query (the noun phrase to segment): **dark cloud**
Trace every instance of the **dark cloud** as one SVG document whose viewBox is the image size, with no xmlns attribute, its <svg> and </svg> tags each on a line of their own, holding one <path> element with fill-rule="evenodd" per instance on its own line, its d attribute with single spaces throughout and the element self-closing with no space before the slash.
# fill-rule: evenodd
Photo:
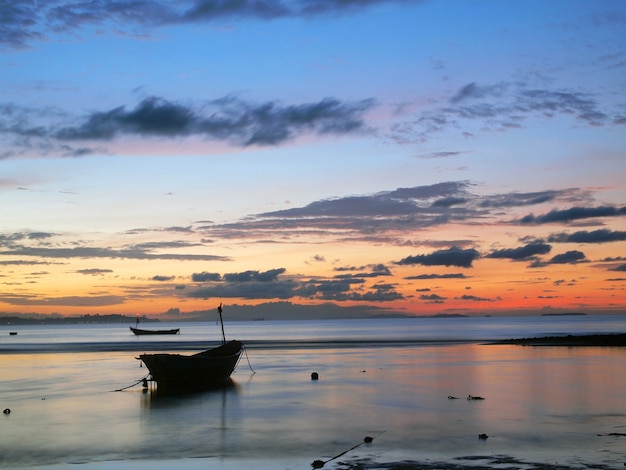
<svg viewBox="0 0 626 470">
<path fill-rule="evenodd" d="M 423 255 L 409 256 L 395 263 L 399 265 L 413 265 L 417 264 L 429 266 L 440 265 L 448 266 L 471 267 L 474 260 L 480 256 L 477 250 L 473 249 L 462 249 L 457 247 L 453 247 L 449 249 L 438 250 L 428 255 Z"/>
<path fill-rule="evenodd" d="M 13 48 L 25 48 L 28 43 L 34 40 L 42 38 L 38 24 L 41 19 L 40 14 L 40 6 L 36 2 L 5 0 L 0 2 L 0 44 Z"/>
<path fill-rule="evenodd" d="M 384 276 L 391 276 L 391 271 L 388 267 L 383 264 L 372 265 L 370 271 L 366 272 L 360 272 L 347 274 L 343 274 L 335 276 L 337 278 L 370 278 Z M 344 271 L 348 270 L 348 268 L 337 268 L 336 271 Z M 356 269 L 357 268 L 353 268 L 349 270 Z"/>
<path fill-rule="evenodd" d="M 601 243 L 619 241 L 626 241 L 626 231 L 613 231 L 606 229 L 601 229 L 593 231 L 579 231 L 571 234 L 565 233 L 554 234 L 549 237 L 549 241 L 560 243 Z"/>
<path fill-rule="evenodd" d="M 479 302 L 492 302 L 495 300 L 488 298 L 480 297 L 472 295 L 463 295 L 458 298 L 461 300 L 465 300 Z"/>
<path fill-rule="evenodd" d="M 529 214 L 518 221 L 522 224 L 566 223 L 582 219 L 604 217 L 613 217 L 626 215 L 626 207 L 604 206 L 599 207 L 574 207 L 567 209 L 559 210 L 555 209 L 545 214 L 537 216 Z"/>
<path fill-rule="evenodd" d="M 439 206 L 432 204 L 438 199 L 455 198 L 456 201 L 471 196 L 466 189 L 471 185 L 467 182 L 447 182 L 431 185 L 397 189 L 392 191 L 360 196 L 349 196 L 342 198 L 316 201 L 302 207 L 258 214 L 255 220 L 249 219 L 245 221 L 244 225 L 230 224 L 221 227 L 229 229 L 245 226 L 246 230 L 270 230 L 278 225 L 285 229 L 347 230 L 370 233 L 391 230 L 405 230 L 439 224 L 454 220 L 462 220 L 472 215 L 477 216 L 477 212 L 472 207 L 451 208 L 444 204 Z"/>
<path fill-rule="evenodd" d="M 521 193 L 516 192 L 505 194 L 499 194 L 488 196 L 480 203 L 481 207 L 513 207 L 520 206 L 535 205 L 553 201 L 560 196 L 567 193 L 567 189 L 563 191 L 551 190 L 537 192 Z"/>
<path fill-rule="evenodd" d="M 161 282 L 165 282 L 170 281 L 175 279 L 175 277 L 173 276 L 166 276 L 160 275 L 156 275 L 152 277 L 151 280 Z"/>
<path fill-rule="evenodd" d="M 410 280 L 420 280 L 443 279 L 464 279 L 468 277 L 461 273 L 451 273 L 449 274 L 425 274 L 413 276 L 408 276 L 403 279 Z"/>
<path fill-rule="evenodd" d="M 618 266 L 613 269 L 610 270 L 614 271 L 617 271 L 626 272 L 626 264 L 623 264 Z"/>
<path fill-rule="evenodd" d="M 401 188 L 368 195 L 353 195 L 340 198 L 318 200 L 304 206 L 251 215 L 240 221 L 225 224 L 199 226 L 195 229 L 213 238 L 241 238 L 265 240 L 280 230 L 284 240 L 304 235 L 333 236 L 344 242 L 354 242 L 412 244 L 405 238 L 422 229 L 452 223 L 474 222 L 481 223 L 489 219 L 502 219 L 505 207 L 515 207 L 543 203 L 548 198 L 556 203 L 562 203 L 580 200 L 591 201 L 592 197 L 587 192 L 576 189 L 527 193 L 500 194 L 496 196 L 474 194 L 471 190 L 474 185 L 466 181 L 453 181 L 429 185 Z M 471 242 L 447 241 L 444 246 L 468 246 Z M 428 245 L 424 240 L 420 245 Z"/>
<path fill-rule="evenodd" d="M 200 272 L 202 273 L 193 273 L 192 276 L 192 281 L 195 282 L 205 282 L 209 281 L 213 282 L 220 281 L 222 278 L 220 274 L 218 273 Z"/>
<path fill-rule="evenodd" d="M 232 20 L 248 18 L 263 20 L 272 20 L 281 18 L 314 17 L 352 13 L 380 4 L 393 3 L 413 3 L 413 0 L 325 0 L 321 1 L 303 0 L 180 0 L 176 2 L 161 0 L 109 0 L 71 1 L 49 0 L 45 2 L 3 0 L 0 4 L 0 44 L 13 48 L 23 48 L 37 40 L 42 40 L 53 34 L 74 32 L 86 26 L 95 25 L 101 30 L 123 31 L 130 35 L 135 35 L 147 28 L 156 28 L 168 25 L 190 23 L 207 23 L 219 20 Z"/>
<path fill-rule="evenodd" d="M 504 258 L 516 260 L 527 260 L 538 255 L 541 255 L 549 253 L 551 249 L 550 245 L 538 242 L 536 243 L 530 243 L 518 248 L 496 250 L 486 256 L 489 258 Z"/>
<path fill-rule="evenodd" d="M 586 259 L 585 254 L 581 252 L 576 250 L 572 250 L 555 256 L 549 261 L 549 264 L 574 264 L 582 261 Z"/>
<path fill-rule="evenodd" d="M 173 138 L 199 136 L 215 140 L 227 141 L 239 146 L 262 145 L 277 145 L 305 133 L 328 134 L 347 134 L 364 129 L 363 115 L 375 104 L 371 99 L 350 103 L 331 98 L 325 98 L 318 102 L 295 105 L 283 105 L 277 102 L 269 102 L 258 104 L 249 103 L 235 97 L 228 97 L 215 100 L 199 108 L 172 102 L 160 97 L 148 97 L 131 109 L 121 106 L 107 111 L 93 112 L 77 124 L 50 131 L 40 130 L 38 137 L 59 141 L 110 141 L 122 135 L 142 137 Z M 16 135 L 24 132 L 28 125 L 23 119 L 12 124 L 9 117 L 5 117 L 6 122 L 0 129 L 4 133 Z"/>
<path fill-rule="evenodd" d="M 284 267 L 263 272 L 255 271 L 249 271 L 212 276 L 208 286 L 204 286 L 187 294 L 191 298 L 224 298 L 267 299 L 277 298 L 281 299 L 298 298 L 313 300 L 336 301 L 358 301 L 381 302 L 402 299 L 402 295 L 396 291 L 396 285 L 382 283 L 374 285 L 368 289 L 364 288 L 365 282 L 363 278 L 349 276 L 332 279 L 298 279 L 297 275 L 286 279 L 280 278 L 285 272 Z"/>
<path fill-rule="evenodd" d="M 255 271 L 251 271 L 253 270 L 237 273 L 228 273 L 223 276 L 224 280 L 228 282 L 272 282 L 276 280 L 280 274 L 282 274 L 286 271 L 285 268 L 277 268 L 279 269 L 274 269 L 263 272 Z"/>
<path fill-rule="evenodd" d="M 437 294 L 423 294 L 418 297 L 422 300 L 426 301 L 428 303 L 444 303 L 444 301 L 448 299 L 447 298 L 439 295 Z"/>
</svg>

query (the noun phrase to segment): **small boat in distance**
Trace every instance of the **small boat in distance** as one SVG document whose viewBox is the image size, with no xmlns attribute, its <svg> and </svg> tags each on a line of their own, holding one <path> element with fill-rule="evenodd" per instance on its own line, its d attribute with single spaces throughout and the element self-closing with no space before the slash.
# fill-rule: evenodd
<svg viewBox="0 0 626 470">
<path fill-rule="evenodd" d="M 179 328 L 174 329 L 152 330 L 141 329 L 133 327 L 130 327 L 130 330 L 136 335 L 168 335 L 179 334 Z"/>
<path fill-rule="evenodd" d="M 154 330 L 142 329 L 138 328 L 139 324 L 139 315 L 136 318 L 136 323 L 135 327 L 129 327 L 132 332 L 136 335 L 171 335 L 178 334 L 180 330 L 178 328 L 172 329 L 166 329 Z"/>
<path fill-rule="evenodd" d="M 146 366 L 150 373 L 150 380 L 156 382 L 158 392 L 174 392 L 200 390 L 227 384 L 230 380 L 230 376 L 237 366 L 244 346 L 240 341 L 234 340 L 226 342 L 223 325 L 222 314 L 222 303 L 218 309 L 222 329 L 223 345 L 191 355 L 171 354 L 167 353 L 143 354 L 138 357 Z"/>
</svg>

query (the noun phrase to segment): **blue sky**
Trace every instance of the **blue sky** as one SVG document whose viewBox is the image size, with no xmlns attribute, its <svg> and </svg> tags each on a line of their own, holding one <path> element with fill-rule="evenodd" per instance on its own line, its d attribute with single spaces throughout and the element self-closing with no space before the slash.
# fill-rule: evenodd
<svg viewBox="0 0 626 470">
<path fill-rule="evenodd" d="M 614 312 L 623 309 L 626 257 L 625 191 L 626 148 L 626 4 L 621 1 L 262 1 L 0 1 L 0 209 L 4 216 L 0 226 L 0 312 L 79 313 L 193 311 L 218 300 L 254 304 L 283 300 L 310 306 L 327 303 L 411 314 L 558 311 Z"/>
</svg>

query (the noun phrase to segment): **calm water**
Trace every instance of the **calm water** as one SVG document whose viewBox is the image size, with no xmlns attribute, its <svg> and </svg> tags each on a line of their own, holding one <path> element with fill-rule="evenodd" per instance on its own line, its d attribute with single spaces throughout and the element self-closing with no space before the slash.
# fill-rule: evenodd
<svg viewBox="0 0 626 470">
<path fill-rule="evenodd" d="M 57 469 L 81 463 L 94 468 L 121 464 L 140 469 L 143 464 L 213 468 L 309 468 L 314 459 L 326 460 L 360 443 L 365 435 L 376 437 L 372 444 L 360 446 L 323 468 L 341 468 L 340 461 L 365 458 L 377 461 L 447 461 L 466 456 L 505 455 L 521 460 L 583 467 L 598 463 L 614 469 L 626 463 L 626 437 L 607 434 L 626 433 L 626 348 L 589 348 L 498 346 L 482 344 L 488 340 L 560 334 L 626 332 L 626 316 L 551 317 L 406 319 L 300 322 L 228 322 L 226 336 L 246 342 L 247 351 L 233 376 L 233 388 L 175 397 L 158 397 L 137 385 L 120 392 L 112 391 L 131 385 L 148 373 L 135 358 L 140 352 L 167 351 L 197 351 L 219 341 L 222 332 L 214 323 L 177 324 L 182 334 L 169 337 L 134 337 L 125 325 L 22 326 L 0 327 L 0 409 L 10 408 L 12 413 L 0 415 L 0 467 L 15 468 L 42 465 Z M 466 401 L 467 394 L 484 396 L 482 401 Z M 320 381 L 310 381 L 313 370 L 320 374 Z M 477 439 L 482 432 L 490 436 L 486 441 Z M 169 324 L 145 325 L 165 329 Z"/>
</svg>

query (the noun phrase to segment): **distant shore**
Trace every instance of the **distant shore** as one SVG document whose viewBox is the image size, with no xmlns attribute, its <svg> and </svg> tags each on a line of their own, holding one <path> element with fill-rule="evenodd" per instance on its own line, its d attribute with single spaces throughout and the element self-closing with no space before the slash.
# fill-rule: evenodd
<svg viewBox="0 0 626 470">
<path fill-rule="evenodd" d="M 490 343 L 488 344 L 501 345 L 508 344 L 534 346 L 604 346 L 610 347 L 619 346 L 626 346 L 626 334 L 603 334 L 581 335 L 549 336 L 528 338 L 510 339 Z"/>
</svg>

